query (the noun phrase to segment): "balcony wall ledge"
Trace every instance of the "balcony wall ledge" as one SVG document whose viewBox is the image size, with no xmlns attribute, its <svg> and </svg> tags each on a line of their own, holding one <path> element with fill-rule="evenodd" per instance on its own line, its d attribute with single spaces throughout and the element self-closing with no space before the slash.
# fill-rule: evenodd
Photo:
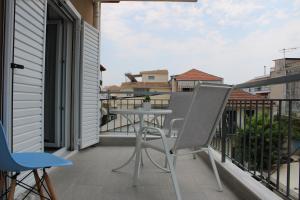
<svg viewBox="0 0 300 200">
<path fill-rule="evenodd" d="M 247 200 L 284 200 L 276 194 L 270 190 L 264 185 L 255 179 L 248 173 L 242 170 L 231 162 L 230 160 L 226 158 L 226 162 L 224 163 L 221 162 L 221 154 L 213 149 L 213 153 L 219 172 L 221 178 L 228 186 L 233 191 L 242 199 Z M 204 160 L 206 164 L 210 165 L 209 159 L 207 153 L 199 153 L 199 156 Z"/>
</svg>

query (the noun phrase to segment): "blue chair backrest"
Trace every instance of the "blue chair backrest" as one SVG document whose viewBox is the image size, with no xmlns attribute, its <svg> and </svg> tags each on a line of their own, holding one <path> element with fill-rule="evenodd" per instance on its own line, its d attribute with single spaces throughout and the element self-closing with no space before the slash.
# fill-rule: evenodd
<svg viewBox="0 0 300 200">
<path fill-rule="evenodd" d="M 9 171 L 13 172 L 18 171 L 19 166 L 12 157 L 8 146 L 6 136 L 4 130 L 4 129 L 1 122 L 0 123 L 0 170 L 3 171 Z"/>
</svg>

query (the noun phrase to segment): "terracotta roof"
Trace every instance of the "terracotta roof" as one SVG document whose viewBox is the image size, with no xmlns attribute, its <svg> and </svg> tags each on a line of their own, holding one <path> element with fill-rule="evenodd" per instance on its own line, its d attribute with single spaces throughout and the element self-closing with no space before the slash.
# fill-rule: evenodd
<svg viewBox="0 0 300 200">
<path fill-rule="evenodd" d="M 168 74 L 168 70 L 152 70 L 150 71 L 141 71 L 140 74 Z"/>
<path fill-rule="evenodd" d="M 223 79 L 223 78 L 206 73 L 196 69 L 192 69 L 182 74 L 178 75 L 175 76 L 175 79 L 180 81 L 189 80 L 207 81 L 222 81 Z"/>
<path fill-rule="evenodd" d="M 170 86 L 168 82 L 125 82 L 127 83 L 122 83 L 121 87 L 122 89 L 133 88 L 170 88 Z"/>
<path fill-rule="evenodd" d="M 250 93 L 240 89 L 234 89 L 231 94 L 230 98 L 228 99 L 233 100 L 260 100 L 265 99 L 265 98 L 259 95 L 254 95 Z"/>
</svg>

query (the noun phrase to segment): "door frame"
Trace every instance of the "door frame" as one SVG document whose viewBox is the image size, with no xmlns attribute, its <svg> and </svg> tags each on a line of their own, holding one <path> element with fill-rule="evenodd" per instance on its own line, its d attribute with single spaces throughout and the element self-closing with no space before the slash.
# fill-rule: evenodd
<svg viewBox="0 0 300 200">
<path fill-rule="evenodd" d="M 4 3 L 6 2 L 2 1 L 0 3 L 0 38 L 0 73 L 0 119 L 2 122 L 3 118 L 3 87 L 4 81 L 3 77 L 4 67 L 3 63 L 4 49 L 5 49 L 4 46 L 3 41 L 4 43 L 4 29 L 5 31 L 4 22 Z"/>
<path fill-rule="evenodd" d="M 13 42 L 14 34 L 12 34 L 14 31 L 14 16 L 15 2 L 11 0 L 4 0 L 4 5 L 5 3 L 4 10 L 4 38 L 5 36 L 4 43 L 5 48 L 4 55 L 3 64 L 4 68 L 3 75 L 4 79 L 3 92 L 4 99 L 3 97 L 3 125 L 6 132 L 7 133 L 8 143 L 11 148 L 12 144 L 12 71 L 10 66 L 13 60 Z"/>
<path fill-rule="evenodd" d="M 73 53 L 72 51 L 73 60 L 72 69 L 70 69 L 71 85 L 71 92 L 70 96 L 71 100 L 70 111 L 70 119 L 71 117 L 70 126 L 70 150 L 78 150 L 80 142 L 79 140 L 81 123 L 80 125 L 80 90 L 79 92 L 80 86 L 80 65 L 81 57 L 80 59 L 81 37 L 81 28 L 82 28 L 81 24 L 82 18 L 80 14 L 71 2 L 72 1 L 64 1 L 64 6 L 68 12 L 71 14 L 74 19 L 73 30 L 72 28 L 73 40 Z"/>
<path fill-rule="evenodd" d="M 63 26 L 67 29 L 65 32 L 69 44 L 72 44 L 72 49 L 67 53 L 65 62 L 65 66 L 69 66 L 64 70 L 66 81 L 65 80 L 66 93 L 64 102 L 69 102 L 65 105 L 63 116 L 66 119 L 63 127 L 65 132 L 65 137 L 62 138 L 62 142 L 64 143 L 65 149 L 72 151 L 74 150 L 78 150 L 78 139 L 80 128 L 80 120 L 79 122 L 80 109 L 79 105 L 80 101 L 79 83 L 80 71 L 80 50 L 81 44 L 80 40 L 81 30 L 81 16 L 72 3 L 68 0 L 63 0 L 59 6 L 59 10 L 66 14 L 69 18 L 70 17 L 72 22 Z M 53 5 L 54 2 L 48 1 L 48 3 Z"/>
</svg>

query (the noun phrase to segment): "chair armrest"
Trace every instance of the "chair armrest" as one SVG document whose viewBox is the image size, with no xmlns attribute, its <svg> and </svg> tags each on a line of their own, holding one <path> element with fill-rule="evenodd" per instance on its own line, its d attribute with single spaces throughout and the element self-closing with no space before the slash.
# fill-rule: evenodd
<svg viewBox="0 0 300 200">
<path fill-rule="evenodd" d="M 154 122 L 155 120 L 158 126 L 159 124 L 159 120 L 158 119 L 159 115 L 155 115 L 154 118 L 149 122 L 152 123 L 156 123 Z"/>
<path fill-rule="evenodd" d="M 166 136 L 165 132 L 161 129 L 156 127 L 143 127 L 142 130 L 142 132 L 146 133 L 148 133 L 144 135 L 146 136 L 150 132 L 146 132 L 149 130 L 153 130 L 156 132 L 150 134 L 162 136 Z"/>
<path fill-rule="evenodd" d="M 176 119 L 172 119 L 170 122 L 170 128 L 168 134 L 168 136 L 171 136 L 171 134 L 174 128 L 174 124 L 177 122 L 182 121 L 185 119 L 183 118 L 174 118 Z"/>
<path fill-rule="evenodd" d="M 150 130 L 154 130 L 160 135 L 163 142 L 164 148 L 166 149 L 170 149 L 167 143 L 167 137 L 165 133 L 162 129 L 155 127 L 145 127 L 141 129 L 143 130 L 141 131 Z"/>
</svg>

